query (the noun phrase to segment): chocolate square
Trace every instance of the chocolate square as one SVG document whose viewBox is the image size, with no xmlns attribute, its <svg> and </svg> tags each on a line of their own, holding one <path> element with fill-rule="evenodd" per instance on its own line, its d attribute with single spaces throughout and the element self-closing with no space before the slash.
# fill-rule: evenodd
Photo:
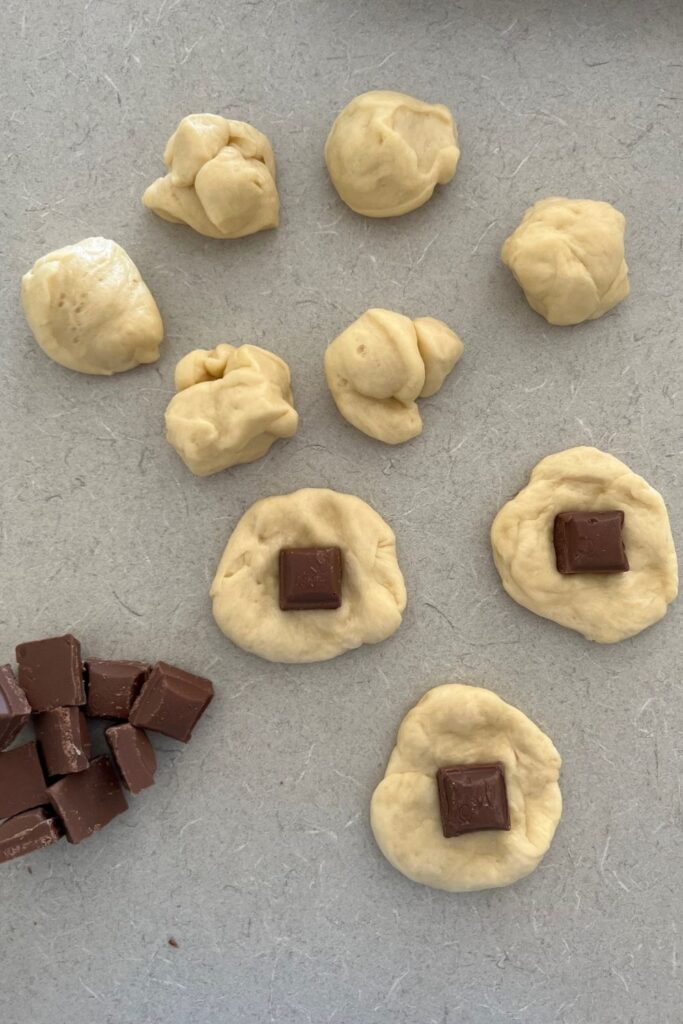
<svg viewBox="0 0 683 1024">
<path fill-rule="evenodd" d="M 130 712 L 129 721 L 133 725 L 159 732 L 184 742 L 189 741 L 194 727 L 213 697 L 213 686 L 209 680 L 189 673 L 163 662 L 159 662 L 153 668 Z"/>
<path fill-rule="evenodd" d="M 86 703 L 79 641 L 70 634 L 17 645 L 18 680 L 34 712 L 42 712 L 65 706 L 78 706 Z"/>
<path fill-rule="evenodd" d="M 466 833 L 486 830 L 510 830 L 510 821 L 503 764 L 498 763 L 486 764 L 465 764 L 439 768 L 436 774 L 443 833 L 446 838 L 455 837 Z"/>
<path fill-rule="evenodd" d="M 18 685 L 10 665 L 0 666 L 0 751 L 6 749 L 14 740 L 28 720 L 31 713 L 31 708 L 22 689 Z"/>
<path fill-rule="evenodd" d="M 14 816 L 0 825 L 0 864 L 7 862 L 52 844 L 61 838 L 62 830 L 58 820 L 50 809 L 39 807 Z"/>
<path fill-rule="evenodd" d="M 113 726 L 105 730 L 105 736 L 122 779 L 124 787 L 134 795 L 153 785 L 156 766 L 156 756 L 151 743 L 144 730 L 137 728 L 129 723 Z"/>
<path fill-rule="evenodd" d="M 297 548 L 281 549 L 279 557 L 279 606 L 282 611 L 299 610 L 317 610 L 338 609 L 342 601 L 342 553 L 338 547 L 329 548 Z"/>
<path fill-rule="evenodd" d="M 624 546 L 622 532 L 625 513 L 619 509 L 602 512 L 564 512 L 557 515 L 554 521 L 553 534 L 557 570 L 562 574 L 593 573 L 620 573 L 630 570 Z"/>
<path fill-rule="evenodd" d="M 79 843 L 108 824 L 118 815 L 127 810 L 127 803 L 111 763 L 105 755 L 93 760 L 87 770 L 66 776 L 47 788 L 49 799 L 64 824 L 68 841 L 75 844 Z"/>
<path fill-rule="evenodd" d="M 62 707 L 37 715 L 34 722 L 37 739 L 48 775 L 62 775 L 82 771 L 88 768 L 91 751 L 91 742 L 86 720 L 81 710 L 76 707 Z"/>
<path fill-rule="evenodd" d="M 132 706 L 151 670 L 151 665 L 137 661 L 115 661 L 99 659 L 88 659 L 85 663 L 85 675 L 87 686 L 87 699 L 86 714 L 91 717 L 106 717 L 127 720 Z"/>
<path fill-rule="evenodd" d="M 11 817 L 26 810 L 48 803 L 45 779 L 35 743 L 31 742 L 0 754 L 0 819 Z"/>
</svg>

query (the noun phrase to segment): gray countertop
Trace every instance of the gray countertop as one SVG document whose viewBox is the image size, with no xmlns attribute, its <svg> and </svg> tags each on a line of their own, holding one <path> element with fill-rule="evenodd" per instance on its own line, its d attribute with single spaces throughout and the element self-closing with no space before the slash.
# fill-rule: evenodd
<svg viewBox="0 0 683 1024">
<path fill-rule="evenodd" d="M 91 655 L 163 658 L 214 678 L 218 696 L 189 747 L 158 739 L 159 782 L 103 833 L 76 848 L 65 843 L 0 869 L 0 1018 L 4 1024 L 370 1024 L 550 1024 L 664 1024 L 681 1020 L 681 605 L 648 632 L 618 646 L 598 647 L 517 607 L 503 592 L 489 555 L 488 528 L 495 513 L 545 453 L 590 442 L 621 457 L 665 495 L 678 545 L 683 535 L 681 296 L 682 5 L 678 2 L 470 2 L 238 0 L 4 0 L 2 24 L 2 233 L 1 660 L 10 660 L 15 642 L 72 629 Z M 508 889 L 457 897 L 411 884 L 384 861 L 370 834 L 367 808 L 403 715 L 427 688 L 449 679 L 488 686 L 529 714 L 552 738 L 563 756 L 564 815 L 549 854 L 535 875 Z M 349 491 L 369 501 L 394 527 L 410 600 L 403 626 L 390 641 L 328 663 L 298 667 L 270 665 L 231 646 L 213 622 L 207 590 L 228 535 L 242 512 L 258 497 L 311 485 Z M 30 338 L 17 300 L 20 276 L 39 255 L 93 233 L 113 237 L 134 257 L 162 310 L 168 334 L 160 363 L 108 380 L 72 374 L 47 360 Z M 191 348 L 225 341 L 263 343 L 286 358 L 292 369 L 301 430 L 259 462 L 203 480 L 191 477 L 162 437 L 176 359 Z M 324 140 L 334 115 L 355 93 L 394 87 L 450 106 L 458 122 L 463 156 L 455 180 L 413 215 L 386 222 L 359 219 L 336 198 L 321 161 Z M 443 318 L 466 340 L 465 356 L 441 392 L 423 404 L 424 434 L 394 450 L 365 438 L 338 417 L 324 383 L 320 359 L 327 342 L 371 304 Z M 231 244 L 212 241 L 154 218 L 139 202 L 144 186 L 160 173 L 163 145 L 183 114 L 206 110 L 248 120 L 268 134 L 276 152 L 283 212 L 281 229 Z M 529 203 L 550 193 L 607 199 L 625 213 L 633 294 L 606 319 L 576 329 L 553 329 L 530 310 L 497 253 Z"/>
</svg>

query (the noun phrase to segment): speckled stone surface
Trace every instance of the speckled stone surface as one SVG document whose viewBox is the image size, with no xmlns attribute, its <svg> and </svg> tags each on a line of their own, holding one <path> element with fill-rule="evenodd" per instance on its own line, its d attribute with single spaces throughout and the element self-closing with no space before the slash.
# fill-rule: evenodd
<svg viewBox="0 0 683 1024">
<path fill-rule="evenodd" d="M 188 747 L 157 737 L 158 784 L 134 800 L 129 813 L 79 847 L 62 844 L 0 869 L 0 1019 L 6 1024 L 497 1024 L 667 1024 L 681 1020 L 681 605 L 650 631 L 615 647 L 598 647 L 519 608 L 503 593 L 489 555 L 488 528 L 499 505 L 525 483 L 532 466 L 549 451 L 591 441 L 623 458 L 665 495 L 678 543 L 683 525 L 681 320 L 682 5 L 677 2 L 474 2 L 219 0 L 4 0 L 2 24 L 2 250 L 1 661 L 10 660 L 15 642 L 69 629 L 82 640 L 85 656 L 165 659 L 213 679 L 218 694 Z M 554 740 L 564 758 L 565 813 L 550 853 L 536 874 L 508 890 L 457 897 L 415 886 L 393 870 L 376 849 L 368 826 L 368 805 L 404 713 L 428 687 L 451 679 L 489 686 L 530 715 Z M 403 628 L 388 642 L 322 665 L 276 667 L 233 648 L 213 624 L 207 590 L 230 529 L 254 499 L 308 485 L 336 487 L 368 499 L 395 529 L 410 597 Z M 92 234 L 113 237 L 133 256 L 160 305 L 168 333 L 160 363 L 109 380 L 83 377 L 52 364 L 32 342 L 18 300 L 20 275 L 44 252 Z M 301 422 L 299 433 L 255 464 L 202 480 L 190 476 L 162 435 L 176 359 L 194 347 L 220 342 L 262 344 L 289 360 Z M 449 104 L 458 121 L 463 156 L 455 180 L 419 211 L 392 221 L 365 221 L 341 205 L 326 176 L 321 151 L 332 118 L 353 95 L 378 86 Z M 463 335 L 466 355 L 440 393 L 423 404 L 422 438 L 395 450 L 369 440 L 340 419 L 323 382 L 322 355 L 327 342 L 371 304 L 441 317 Z M 250 121 L 269 135 L 278 160 L 283 226 L 236 243 L 213 242 L 156 218 L 139 203 L 143 188 L 160 173 L 162 148 L 181 115 L 206 110 Z M 626 215 L 632 296 L 605 319 L 577 329 L 552 328 L 532 312 L 498 257 L 499 246 L 531 201 L 553 193 L 612 200 Z"/>
</svg>

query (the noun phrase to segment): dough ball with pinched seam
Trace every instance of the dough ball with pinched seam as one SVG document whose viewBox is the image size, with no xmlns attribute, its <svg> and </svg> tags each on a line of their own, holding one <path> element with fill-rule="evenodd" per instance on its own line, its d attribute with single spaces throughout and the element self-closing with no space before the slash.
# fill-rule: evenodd
<svg viewBox="0 0 683 1024">
<path fill-rule="evenodd" d="M 219 627 L 235 644 L 268 660 L 286 663 L 324 661 L 365 644 L 376 644 L 388 638 L 399 628 L 406 603 L 406 590 L 397 559 L 394 533 L 378 513 L 358 497 L 325 489 L 302 489 L 293 493 L 265 498 L 255 503 L 241 518 L 230 538 L 219 565 L 210 592 L 213 602 L 213 613 Z M 279 553 L 282 548 L 335 547 L 342 549 L 342 605 L 336 610 L 282 611 L 279 606 Z"/>
<path fill-rule="evenodd" d="M 666 508 L 661 495 L 616 457 L 591 447 L 578 447 L 545 457 L 534 469 L 528 484 L 498 512 L 490 532 L 494 559 L 505 590 L 518 603 L 537 614 L 583 634 L 587 639 L 610 644 L 635 635 L 663 617 L 678 591 L 677 561 Z M 623 538 L 630 571 L 606 574 L 588 573 L 562 574 L 557 570 L 552 528 L 557 514 L 568 511 L 601 511 L 618 510 L 624 511 Z"/>
<path fill-rule="evenodd" d="M 160 217 L 170 222 L 186 224 L 199 233 L 214 238 L 237 238 L 279 226 L 279 198 L 275 181 L 275 162 L 270 144 L 265 135 L 248 124 L 209 114 L 191 114 L 182 120 L 168 142 L 164 152 L 164 162 L 170 171 L 149 186 L 143 196 L 143 203 Z"/>
<path fill-rule="evenodd" d="M 379 848 L 392 865 L 413 881 L 447 891 L 478 890 L 509 885 L 533 871 L 548 850 L 561 815 L 562 803 L 558 781 L 561 759 L 550 739 L 524 714 L 487 689 L 453 683 L 431 688 L 404 718 L 384 776 L 371 797 L 371 825 Z M 438 768 L 464 764 L 489 764 L 497 762 L 503 764 L 511 829 L 474 832 L 448 838 L 443 835 L 436 778 Z"/>
<path fill-rule="evenodd" d="M 246 344 L 239 347 L 223 344 L 212 350 L 195 350 L 183 358 L 176 367 L 175 380 L 177 392 L 165 411 L 167 438 L 191 471 L 200 476 L 206 476 L 235 465 L 251 462 L 265 455 L 276 440 L 292 436 L 297 431 L 298 415 L 294 408 L 289 368 L 283 360 L 260 347 Z"/>
<path fill-rule="evenodd" d="M 324 360 L 327 383 L 340 413 L 355 427 L 370 436 L 389 444 L 402 443 L 422 433 L 422 420 L 415 399 L 436 394 L 462 354 L 463 344 L 459 337 L 442 322 L 428 316 L 414 320 L 386 309 L 370 309 L 351 325 L 328 346 Z"/>
<path fill-rule="evenodd" d="M 553 325 L 572 325 L 601 317 L 629 294 L 628 268 L 624 258 L 625 217 L 607 202 L 553 197 L 538 202 L 526 211 L 521 223 L 503 245 L 501 256 L 522 288 L 529 305 Z"/>
<path fill-rule="evenodd" d="M 460 154 L 455 124 L 448 108 L 440 104 L 429 104 L 402 93 L 390 91 L 371 91 L 358 96 L 345 107 L 335 120 L 325 145 L 325 159 L 332 182 L 341 198 L 355 212 L 372 217 L 389 217 L 408 213 L 430 200 L 436 184 L 445 184 L 454 176 Z"/>
<path fill-rule="evenodd" d="M 158 359 L 163 333 L 163 325 L 158 308 L 138 269 L 125 251 L 113 241 L 100 237 L 92 237 L 42 256 L 22 279 L 22 302 L 27 321 L 38 344 L 51 359 L 65 367 L 87 374 L 112 375 Z"/>
</svg>

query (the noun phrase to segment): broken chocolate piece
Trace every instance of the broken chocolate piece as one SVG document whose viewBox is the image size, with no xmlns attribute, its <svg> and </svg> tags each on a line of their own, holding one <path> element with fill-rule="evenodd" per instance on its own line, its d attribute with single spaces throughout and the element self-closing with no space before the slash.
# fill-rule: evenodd
<svg viewBox="0 0 683 1024">
<path fill-rule="evenodd" d="M 87 770 L 66 776 L 47 788 L 49 799 L 57 811 L 64 825 L 68 841 L 75 844 L 79 843 L 108 824 L 117 816 L 127 810 L 127 803 L 110 761 L 105 755 L 92 760 Z"/>
<path fill-rule="evenodd" d="M 194 727 L 213 697 L 213 686 L 209 680 L 189 673 L 163 662 L 158 662 L 153 668 L 130 712 L 129 721 L 133 725 L 159 732 L 184 742 L 189 741 Z"/>
<path fill-rule="evenodd" d="M 36 745 L 33 741 L 11 750 L 0 753 L 0 819 L 7 818 L 49 802 L 46 790 L 46 784 Z"/>
<path fill-rule="evenodd" d="M 89 659 L 85 664 L 85 672 L 87 684 L 87 699 L 86 714 L 91 717 L 107 717 L 127 720 L 132 706 L 151 670 L 150 664 L 136 661 L 115 661 L 99 659 Z"/>
<path fill-rule="evenodd" d="M 14 816 L 0 825 L 0 864 L 4 863 L 52 844 L 61 838 L 62 832 L 59 822 L 50 809 L 39 807 Z"/>
<path fill-rule="evenodd" d="M 63 775 L 82 771 L 88 768 L 91 751 L 90 737 L 86 720 L 80 709 L 76 707 L 62 707 L 36 715 L 35 726 L 36 735 L 48 775 Z"/>
<path fill-rule="evenodd" d="M 0 752 L 11 744 L 28 720 L 31 712 L 31 708 L 22 689 L 19 687 L 10 665 L 0 666 Z"/>
<path fill-rule="evenodd" d="M 340 608 L 342 597 L 342 553 L 338 547 L 330 548 L 299 548 L 281 549 L 279 557 L 279 608 L 284 611 L 297 610 L 331 610 Z"/>
<path fill-rule="evenodd" d="M 622 532 L 625 514 L 621 509 L 602 512 L 564 512 L 557 515 L 554 521 L 553 534 L 557 570 L 562 574 L 591 573 L 620 573 L 630 570 L 624 546 Z"/>
<path fill-rule="evenodd" d="M 38 713 L 64 706 L 77 706 L 86 703 L 79 641 L 70 634 L 62 636 L 20 644 L 16 649 L 19 685 L 24 691 L 33 711 Z"/>
<path fill-rule="evenodd" d="M 105 736 L 122 779 L 124 787 L 134 795 L 153 785 L 156 766 L 156 756 L 151 743 L 144 730 L 137 728 L 129 723 L 125 723 L 105 729 Z"/>
<path fill-rule="evenodd" d="M 447 839 L 471 832 L 486 830 L 510 830 L 510 821 L 503 764 L 498 763 L 488 764 L 467 764 L 439 768 L 436 775 L 443 834 Z"/>
</svg>

